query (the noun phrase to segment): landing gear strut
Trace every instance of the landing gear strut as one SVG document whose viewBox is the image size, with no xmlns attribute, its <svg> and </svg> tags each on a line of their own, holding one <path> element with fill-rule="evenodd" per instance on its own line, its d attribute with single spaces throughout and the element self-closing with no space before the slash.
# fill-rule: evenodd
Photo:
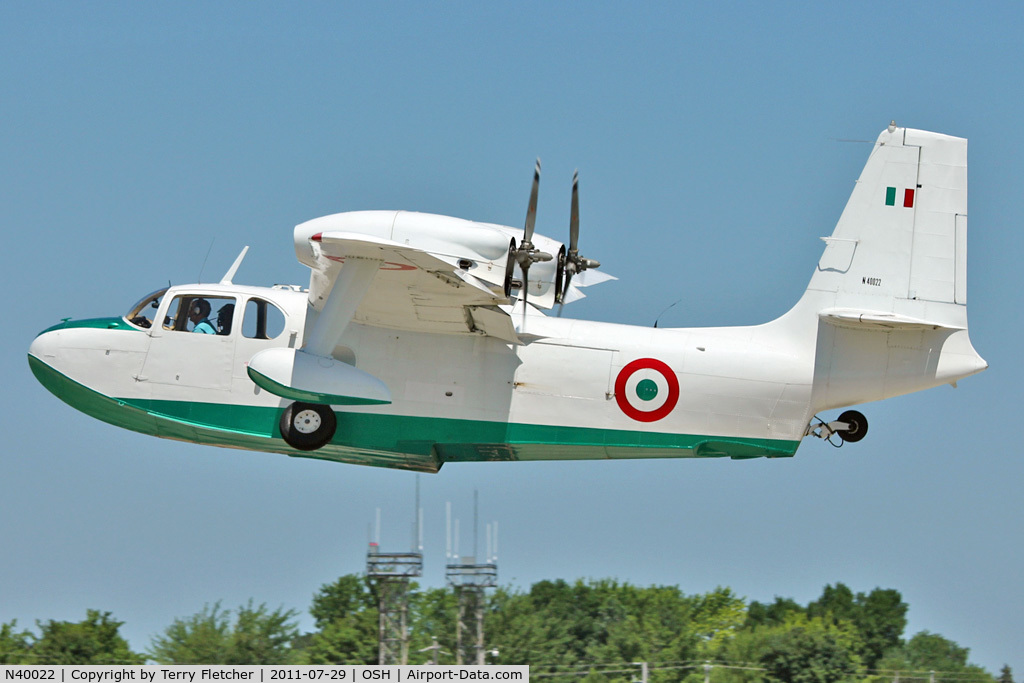
<svg viewBox="0 0 1024 683">
<path fill-rule="evenodd" d="M 296 402 L 286 407 L 282 415 L 279 426 L 283 439 L 291 446 L 299 450 L 310 451 L 318 449 L 330 441 L 336 430 L 336 418 L 330 407 L 325 405 Z"/>
<path fill-rule="evenodd" d="M 805 434 L 830 441 L 832 436 L 838 436 L 842 442 L 858 442 L 866 436 L 868 429 L 868 423 L 866 417 L 858 411 L 849 410 L 842 413 L 837 420 L 829 423 L 821 422 L 809 425 Z"/>
</svg>

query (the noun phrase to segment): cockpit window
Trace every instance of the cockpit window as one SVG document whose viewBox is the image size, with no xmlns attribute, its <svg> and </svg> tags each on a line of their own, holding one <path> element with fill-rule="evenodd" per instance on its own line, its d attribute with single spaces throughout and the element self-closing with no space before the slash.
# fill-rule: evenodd
<svg viewBox="0 0 1024 683">
<path fill-rule="evenodd" d="M 214 335 L 229 335 L 231 331 L 236 300 L 232 297 L 192 295 L 179 295 L 171 302 L 168 315 L 164 321 L 164 330 L 184 331 Z"/>
<path fill-rule="evenodd" d="M 124 317 L 130 323 L 135 326 L 148 329 L 152 326 L 152 322 L 159 308 L 161 300 L 168 288 L 164 287 L 149 294 L 138 301 Z"/>
<path fill-rule="evenodd" d="M 273 339 L 277 337 L 285 330 L 285 316 L 277 306 L 265 300 L 258 298 L 252 298 L 247 301 L 242 326 L 243 336 L 256 339 Z"/>
</svg>

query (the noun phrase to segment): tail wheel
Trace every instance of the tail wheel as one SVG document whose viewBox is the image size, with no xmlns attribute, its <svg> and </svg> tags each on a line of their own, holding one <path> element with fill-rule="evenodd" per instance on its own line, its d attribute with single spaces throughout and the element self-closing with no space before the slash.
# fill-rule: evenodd
<svg viewBox="0 0 1024 683">
<path fill-rule="evenodd" d="M 866 418 L 861 412 L 850 410 L 843 413 L 839 416 L 838 421 L 847 423 L 849 426 L 844 430 L 838 433 L 844 441 L 851 442 L 858 442 L 866 436 L 868 429 L 868 423 Z"/>
<path fill-rule="evenodd" d="M 299 450 L 310 451 L 318 449 L 330 441 L 336 430 L 336 418 L 330 407 L 325 405 L 296 402 L 286 407 L 282 414 L 280 422 L 280 429 L 283 439 L 291 446 Z"/>
</svg>

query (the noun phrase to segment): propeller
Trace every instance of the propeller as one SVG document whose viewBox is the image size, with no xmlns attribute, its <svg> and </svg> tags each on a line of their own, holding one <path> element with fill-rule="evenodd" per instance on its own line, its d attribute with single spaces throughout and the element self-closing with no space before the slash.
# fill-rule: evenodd
<svg viewBox="0 0 1024 683">
<path fill-rule="evenodd" d="M 572 187 L 570 222 L 570 238 L 568 251 L 564 255 L 560 253 L 559 276 L 561 287 L 556 290 L 556 302 L 560 304 L 559 313 L 560 317 L 573 275 L 591 268 L 600 268 L 600 262 L 580 256 L 578 248 L 579 231 L 578 170 L 574 172 Z"/>
<path fill-rule="evenodd" d="M 534 175 L 525 223 L 523 240 L 519 246 L 510 250 L 510 256 L 518 263 L 523 274 L 523 284 L 522 288 L 524 308 L 528 297 L 528 290 L 529 286 L 528 273 L 530 267 L 533 263 L 550 261 L 554 257 L 550 254 L 539 250 L 532 243 L 536 219 L 541 164 L 539 157 L 536 162 Z"/>
</svg>

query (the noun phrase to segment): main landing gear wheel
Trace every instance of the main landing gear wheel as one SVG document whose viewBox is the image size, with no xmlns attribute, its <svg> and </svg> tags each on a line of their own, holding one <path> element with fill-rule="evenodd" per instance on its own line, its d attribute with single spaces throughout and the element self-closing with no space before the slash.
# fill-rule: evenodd
<svg viewBox="0 0 1024 683">
<path fill-rule="evenodd" d="M 296 402 L 285 408 L 280 421 L 280 430 L 283 438 L 291 446 L 299 450 L 310 451 L 318 449 L 330 441 L 336 430 L 336 418 L 330 407 L 325 405 Z"/>
<path fill-rule="evenodd" d="M 849 410 L 843 413 L 839 416 L 838 421 L 846 423 L 849 425 L 846 429 L 837 432 L 842 439 L 847 442 L 858 442 L 866 436 L 868 429 L 868 423 L 866 417 L 858 411 Z"/>
</svg>

